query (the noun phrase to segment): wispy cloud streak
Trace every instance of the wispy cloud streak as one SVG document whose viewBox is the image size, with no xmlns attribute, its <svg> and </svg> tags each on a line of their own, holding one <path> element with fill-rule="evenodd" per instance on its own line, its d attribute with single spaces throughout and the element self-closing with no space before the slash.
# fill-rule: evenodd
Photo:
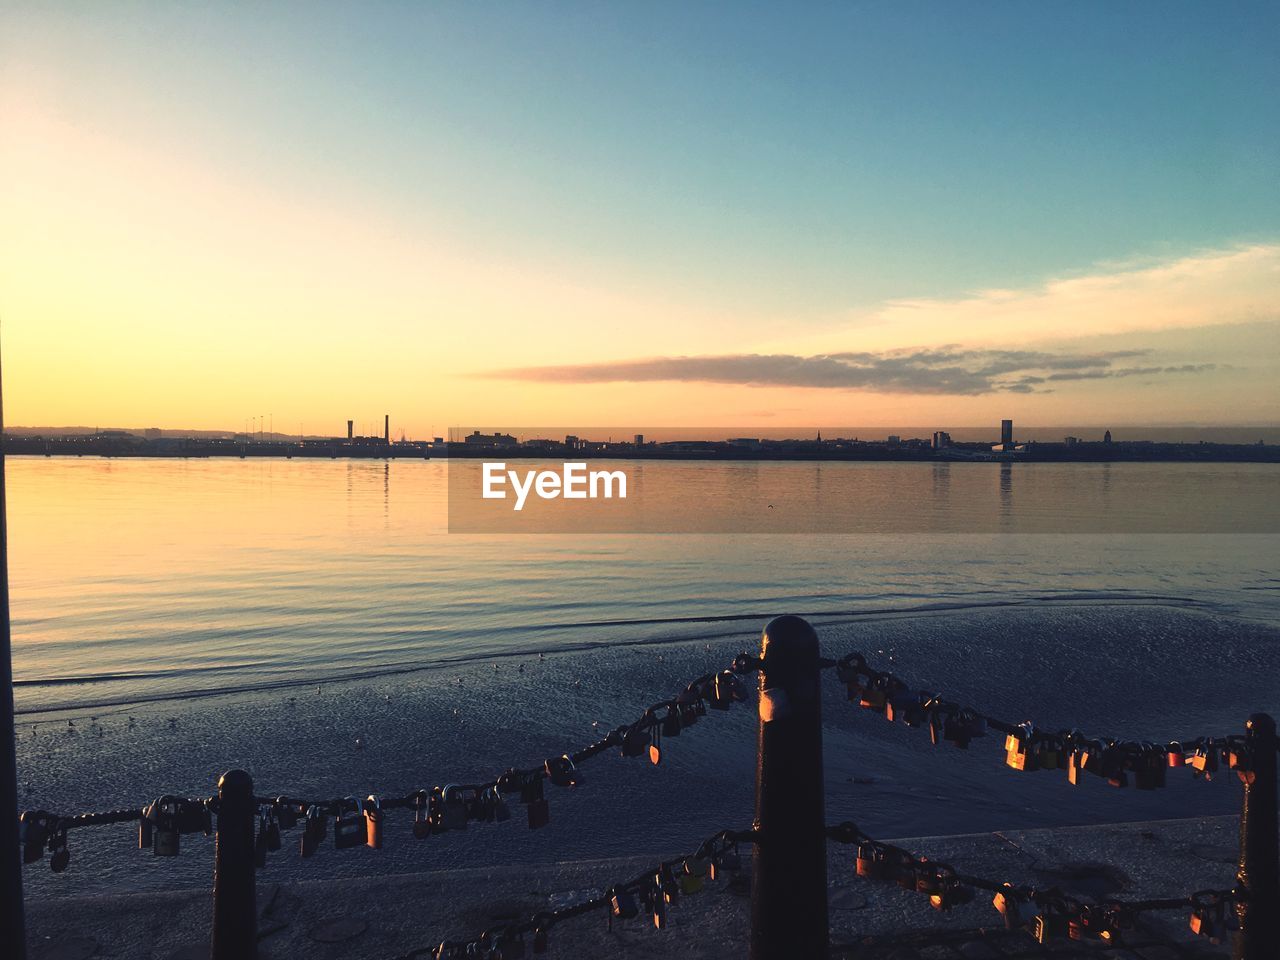
<svg viewBox="0 0 1280 960">
<path fill-rule="evenodd" d="M 1179 366 L 1117 366 L 1117 361 L 1129 361 L 1148 354 L 1146 350 L 1114 351 L 1081 355 L 1029 350 L 984 350 L 945 346 L 937 348 L 878 352 L 844 352 L 805 356 L 781 353 L 659 357 L 588 364 L 510 368 L 479 374 L 487 378 L 554 383 L 586 383 L 671 381 L 857 390 L 885 393 L 941 395 L 977 395 L 1001 392 L 1049 392 L 1048 383 L 1146 375 L 1192 374 L 1212 370 L 1215 364 L 1190 364 Z"/>
</svg>

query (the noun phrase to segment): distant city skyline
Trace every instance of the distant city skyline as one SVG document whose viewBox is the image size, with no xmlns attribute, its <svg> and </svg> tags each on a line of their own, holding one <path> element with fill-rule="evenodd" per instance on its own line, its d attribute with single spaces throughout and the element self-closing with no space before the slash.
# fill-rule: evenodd
<svg viewBox="0 0 1280 960">
<path fill-rule="evenodd" d="M 1274 55 L 1280 6 L 1242 1 L 1230 13 L 1200 3 L 945 4 L 599 4 L 546 3 L 215 6 L 17 2 L 7 5 L 0 34 L 0 214 L 0 315 L 6 419 L 15 424 L 96 422 L 204 430 L 235 429 L 252 409 L 273 417 L 276 431 L 325 433 L 360 409 L 393 410 L 392 433 L 425 438 L 444 423 L 575 422 L 723 423 L 747 433 L 786 423 L 940 428 L 1014 420 L 1050 424 L 1280 424 L 1280 61 Z"/>
<path fill-rule="evenodd" d="M 864 425 L 837 424 L 741 427 L 737 426 L 618 425 L 614 426 L 490 424 L 440 427 L 419 436 L 403 430 L 404 438 L 418 443 L 438 437 L 459 441 L 470 432 L 511 434 L 521 441 L 537 438 L 559 439 L 572 434 L 595 442 L 608 440 L 625 441 L 640 433 L 649 441 L 709 440 L 716 441 L 752 436 L 767 439 L 859 439 L 879 442 L 895 435 L 905 439 L 928 440 L 939 431 L 957 442 L 969 443 L 1003 439 L 1002 421 L 990 424 Z M 1147 440 L 1162 442 L 1193 442 L 1200 439 L 1226 443 L 1280 443 L 1280 424 L 1031 424 L 1013 420 L 1013 441 L 1061 442 L 1069 437 L 1086 442 L 1102 442 L 1106 433 L 1113 433 L 1117 442 Z M 125 431 L 141 437 L 248 437 L 286 441 L 300 437 L 308 439 L 345 439 L 345 421 L 335 421 L 332 429 L 317 428 L 287 431 L 252 424 L 247 428 L 204 428 L 114 425 L 6 425 L 5 432 L 15 436 L 63 436 Z M 356 439 L 383 439 L 384 433 L 371 421 L 354 423 L 352 432 Z M 400 440 L 402 432 L 392 419 L 389 434 L 392 443 Z"/>
</svg>

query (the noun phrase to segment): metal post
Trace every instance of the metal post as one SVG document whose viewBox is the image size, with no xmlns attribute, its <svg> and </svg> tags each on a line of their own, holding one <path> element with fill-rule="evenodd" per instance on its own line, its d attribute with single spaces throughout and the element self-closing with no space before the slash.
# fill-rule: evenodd
<svg viewBox="0 0 1280 960">
<path fill-rule="evenodd" d="M 0 943 L 8 948 L 6 955 L 22 960 L 27 956 L 21 871 L 22 863 L 17 827 L 18 813 L 14 704 L 13 695 L 7 552 L 7 511 L 5 493 L 5 456 L 0 439 L 0 822 L 7 825 L 0 833 L 0 915 Z M 0 438 L 3 433 L 3 407 L 0 399 Z"/>
<path fill-rule="evenodd" d="M 826 960 L 829 952 L 825 823 L 818 638 L 812 627 L 802 618 L 787 615 L 770 621 L 762 636 L 755 828 L 758 834 L 753 850 L 751 960 Z"/>
<path fill-rule="evenodd" d="M 1280 841 L 1277 823 L 1277 742 L 1275 721 L 1268 715 L 1259 713 L 1251 716 L 1246 724 L 1246 744 L 1253 774 L 1245 779 L 1240 832 L 1241 851 L 1236 888 L 1245 895 L 1236 907 L 1240 927 L 1235 936 L 1233 960 L 1274 960 L 1280 956 Z"/>
<path fill-rule="evenodd" d="M 243 770 L 233 770 L 224 774 L 218 782 L 219 798 L 213 897 L 212 960 L 255 960 L 257 952 L 254 834 L 256 811 L 251 776 Z"/>
</svg>

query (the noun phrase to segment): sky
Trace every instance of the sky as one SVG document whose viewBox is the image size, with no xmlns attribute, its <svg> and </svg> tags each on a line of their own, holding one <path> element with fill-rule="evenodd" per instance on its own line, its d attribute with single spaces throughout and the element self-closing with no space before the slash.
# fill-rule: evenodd
<svg viewBox="0 0 1280 960">
<path fill-rule="evenodd" d="M 445 3 L 10 3 L 0 13 L 0 319 L 6 424 L 234 429 L 264 417 L 280 432 L 341 433 L 348 418 L 418 438 L 470 423 L 642 423 L 668 425 L 984 424 L 1280 424 L 1280 7 L 1266 3 Z"/>
</svg>

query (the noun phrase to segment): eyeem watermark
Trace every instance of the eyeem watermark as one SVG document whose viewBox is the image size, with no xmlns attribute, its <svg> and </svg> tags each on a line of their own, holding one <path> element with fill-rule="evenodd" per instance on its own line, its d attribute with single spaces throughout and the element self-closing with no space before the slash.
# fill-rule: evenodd
<svg viewBox="0 0 1280 960">
<path fill-rule="evenodd" d="M 600 470 L 588 472 L 586 462 L 565 462 L 559 472 L 552 470 L 508 470 L 505 462 L 484 462 L 482 472 L 482 498 L 487 499 L 508 499 L 508 485 L 514 496 L 513 510 L 521 512 L 531 491 L 543 500 L 566 499 L 627 499 L 627 476 L 623 470 Z"/>
</svg>

